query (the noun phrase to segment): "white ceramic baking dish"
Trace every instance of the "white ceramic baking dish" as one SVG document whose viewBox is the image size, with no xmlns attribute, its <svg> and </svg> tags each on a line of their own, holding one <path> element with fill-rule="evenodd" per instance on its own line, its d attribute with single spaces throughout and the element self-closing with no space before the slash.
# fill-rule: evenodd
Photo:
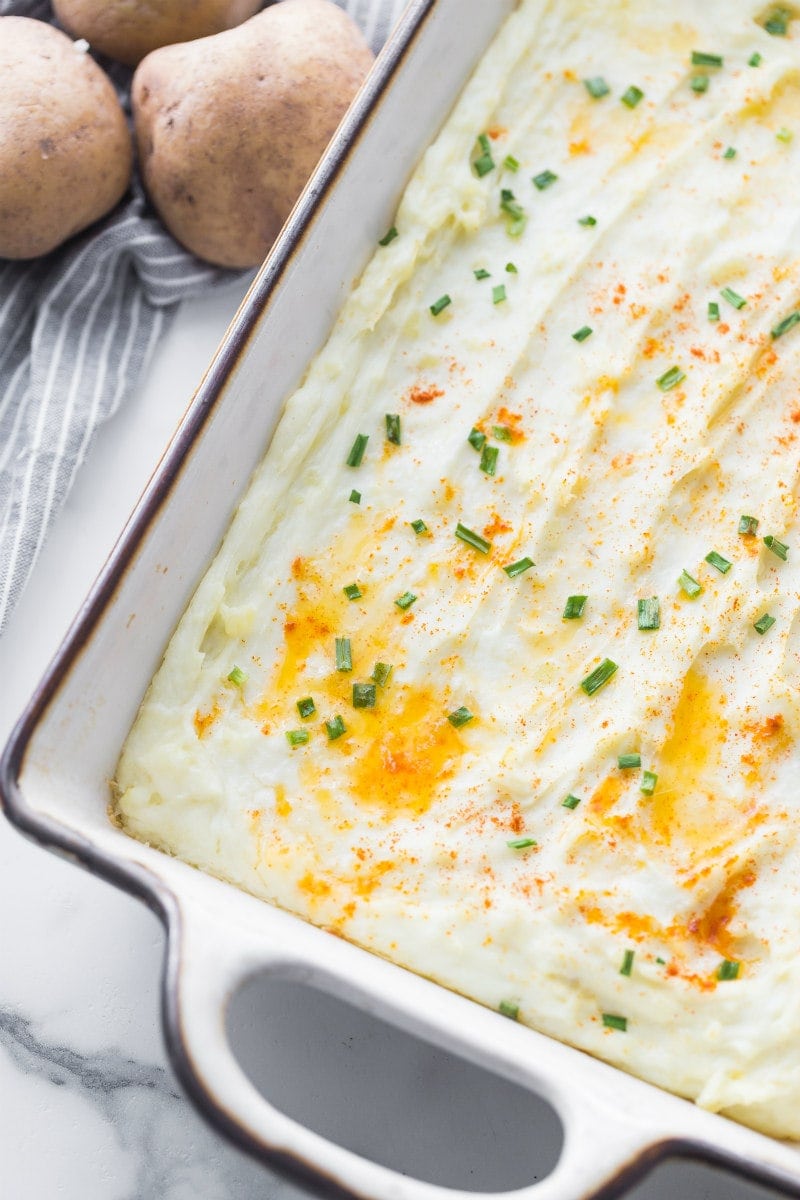
<svg viewBox="0 0 800 1200">
<path fill-rule="evenodd" d="M 246 978 L 266 969 L 320 988 L 541 1094 L 555 1107 L 565 1129 L 562 1155 L 552 1175 L 514 1194 L 537 1200 L 566 1200 L 617 1193 L 660 1158 L 677 1154 L 723 1163 L 800 1197 L 800 1150 L 744 1129 L 504 1018 L 126 837 L 107 820 L 108 787 L 122 743 L 175 624 L 223 534 L 235 505 L 272 435 L 283 401 L 324 339 L 341 301 L 387 226 L 413 165 L 436 131 L 513 0 L 415 0 L 383 54 L 240 310 L 143 498 L 4 753 L 0 783 L 6 813 L 22 832 L 142 898 L 162 916 L 168 935 L 163 1011 L 167 1044 L 175 1067 L 188 1092 L 216 1125 L 253 1152 L 328 1191 L 386 1200 L 416 1200 L 473 1195 L 414 1180 L 333 1144 L 281 1113 L 261 1096 L 233 1057 L 225 1033 L 226 1002 Z"/>
</svg>

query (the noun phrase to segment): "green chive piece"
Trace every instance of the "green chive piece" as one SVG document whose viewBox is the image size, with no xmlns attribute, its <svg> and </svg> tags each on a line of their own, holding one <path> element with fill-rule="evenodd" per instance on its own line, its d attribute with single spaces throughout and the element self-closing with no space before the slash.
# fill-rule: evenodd
<svg viewBox="0 0 800 1200">
<path fill-rule="evenodd" d="M 703 589 L 699 582 L 695 579 L 684 569 L 678 579 L 678 583 L 682 591 L 691 599 L 695 598 L 702 593 Z"/>
<path fill-rule="evenodd" d="M 432 315 L 437 316 L 452 303 L 451 298 L 448 294 L 443 294 L 439 299 L 429 306 Z"/>
<path fill-rule="evenodd" d="M 656 381 L 658 387 L 664 392 L 670 391 L 686 378 L 685 373 L 677 366 L 673 366 L 665 372 Z"/>
<path fill-rule="evenodd" d="M 398 229 L 393 225 L 381 239 L 379 239 L 379 245 L 384 247 L 389 245 L 394 239 L 398 237 Z"/>
<path fill-rule="evenodd" d="M 732 981 L 738 978 L 740 968 L 740 964 L 738 961 L 723 959 L 716 971 L 716 976 L 719 981 Z"/>
<path fill-rule="evenodd" d="M 247 677 L 245 672 L 238 666 L 234 664 L 234 666 L 227 676 L 227 680 L 232 683 L 237 687 L 241 688 L 246 681 Z"/>
<path fill-rule="evenodd" d="M 745 536 L 753 536 L 757 533 L 759 522 L 756 518 L 746 515 L 742 515 L 739 520 L 738 529 L 739 534 Z"/>
<path fill-rule="evenodd" d="M 488 137 L 485 133 L 478 136 L 477 140 L 480 147 L 481 153 L 472 163 L 476 173 L 479 177 L 483 177 L 494 169 L 495 163 L 492 156 L 490 142 Z"/>
<path fill-rule="evenodd" d="M 719 303 L 713 301 L 708 303 L 708 320 L 711 322 L 719 321 L 720 317 Z"/>
<path fill-rule="evenodd" d="M 478 268 L 473 271 L 474 276 L 476 280 L 480 281 L 490 277 L 490 272 L 483 268 Z"/>
<path fill-rule="evenodd" d="M 335 740 L 342 736 L 346 731 L 345 723 L 340 715 L 336 715 L 334 718 L 325 722 L 325 727 L 329 741 Z"/>
<path fill-rule="evenodd" d="M 724 61 L 722 56 L 716 54 L 693 50 L 691 56 L 691 65 L 696 66 L 703 66 L 719 68 L 723 66 Z"/>
<path fill-rule="evenodd" d="M 593 99 L 599 99 L 609 94 L 611 89 L 603 77 L 598 76 L 589 78 L 583 80 L 586 90 Z"/>
<path fill-rule="evenodd" d="M 763 538 L 763 542 L 771 552 L 783 561 L 788 561 L 789 548 L 787 544 L 783 543 L 772 535 L 768 535 Z"/>
<path fill-rule="evenodd" d="M 759 635 L 763 635 L 776 623 L 776 619 L 768 613 L 764 613 L 759 619 L 755 621 L 753 627 Z"/>
<path fill-rule="evenodd" d="M 513 192 L 509 189 L 501 189 L 500 210 L 507 215 L 506 230 L 511 237 L 520 236 L 526 225 L 527 219 L 523 208 L 516 200 Z"/>
<path fill-rule="evenodd" d="M 382 687 L 386 685 L 391 675 L 393 669 L 392 665 L 381 662 L 376 662 L 371 677 L 373 682 Z"/>
<path fill-rule="evenodd" d="M 459 522 L 455 531 L 455 537 L 459 539 L 478 551 L 483 554 L 488 554 L 491 549 L 491 543 Z"/>
<path fill-rule="evenodd" d="M 354 489 L 352 489 L 349 498 L 349 502 L 356 504 L 360 504 L 362 498 L 361 493 Z"/>
<path fill-rule="evenodd" d="M 510 261 L 505 264 L 505 271 L 510 274 L 518 274 L 518 269 L 513 262 Z"/>
<path fill-rule="evenodd" d="M 666 960 L 660 957 L 656 957 L 655 962 L 659 965 L 666 965 Z"/>
<path fill-rule="evenodd" d="M 585 608 L 588 596 L 584 595 L 572 595 L 567 597 L 562 619 L 569 620 L 573 620 L 582 618 Z"/>
<path fill-rule="evenodd" d="M 626 977 L 631 977 L 635 955 L 634 951 L 630 949 L 626 949 L 624 953 L 622 964 L 619 971 L 619 974 Z"/>
<path fill-rule="evenodd" d="M 513 563 L 504 566 L 503 569 L 509 578 L 514 578 L 532 568 L 535 564 L 527 555 L 521 559 Z"/>
<path fill-rule="evenodd" d="M 366 447 L 369 439 L 369 435 L 359 434 L 356 437 L 350 452 L 346 460 L 346 464 L 350 467 L 356 468 L 361 465 Z"/>
<path fill-rule="evenodd" d="M 560 805 L 570 810 L 576 809 L 581 804 L 581 799 L 570 793 L 562 801 Z"/>
<path fill-rule="evenodd" d="M 578 219 L 578 223 L 583 226 L 588 227 L 595 226 L 597 222 L 596 218 L 590 215 L 587 215 L 583 217 Z"/>
<path fill-rule="evenodd" d="M 506 289 L 504 284 L 493 286 L 492 291 L 492 298 L 495 305 L 506 300 Z"/>
<path fill-rule="evenodd" d="M 708 91 L 710 80 L 709 76 L 705 74 L 700 75 L 693 76 L 690 82 L 691 89 L 697 94 L 702 94 Z"/>
<path fill-rule="evenodd" d="M 759 67 L 762 61 L 762 57 L 759 52 L 755 52 L 748 60 L 748 64 L 752 67 Z"/>
<path fill-rule="evenodd" d="M 309 731 L 304 729 L 286 731 L 286 737 L 290 746 L 294 747 L 308 743 L 310 739 Z"/>
<path fill-rule="evenodd" d="M 511 1002 L 502 999 L 498 1007 L 498 1012 L 502 1015 L 514 1021 L 518 1020 L 519 1014 L 519 1006 Z"/>
<path fill-rule="evenodd" d="M 720 555 L 716 551 L 712 551 L 705 557 L 705 561 L 719 571 L 720 573 L 725 574 L 731 569 L 732 563 Z"/>
<path fill-rule="evenodd" d="M 400 446 L 401 442 L 401 422 L 399 414 L 385 414 L 386 434 L 386 438 L 389 443 Z"/>
<path fill-rule="evenodd" d="M 357 583 L 353 583 L 344 587 L 343 591 L 348 600 L 353 601 L 362 598 L 362 593 Z"/>
<path fill-rule="evenodd" d="M 481 451 L 486 441 L 486 435 L 476 428 L 473 428 L 468 435 L 468 441 L 476 451 Z"/>
<path fill-rule="evenodd" d="M 602 1022 L 604 1027 L 623 1032 L 627 1032 L 627 1018 L 623 1016 L 606 1013 L 602 1013 Z"/>
<path fill-rule="evenodd" d="M 656 788 L 658 777 L 656 773 L 647 770 L 643 772 L 640 787 L 640 791 L 647 796 L 652 796 Z"/>
<path fill-rule="evenodd" d="M 747 305 L 747 300 L 729 287 L 725 287 L 720 291 L 721 296 L 732 305 L 735 309 L 740 310 Z"/>
<path fill-rule="evenodd" d="M 316 713 L 315 703 L 312 697 L 306 697 L 297 701 L 296 706 L 301 718 L 306 719 L 312 716 Z"/>
<path fill-rule="evenodd" d="M 641 766 L 641 756 L 638 752 L 619 755 L 617 760 L 618 768 L 624 770 L 638 768 Z"/>
<path fill-rule="evenodd" d="M 417 601 L 417 596 L 410 591 L 406 591 L 394 601 L 396 606 L 403 611 L 408 609 Z"/>
<path fill-rule="evenodd" d="M 348 672 L 352 670 L 352 660 L 351 643 L 349 638 L 335 638 L 335 661 L 337 670 L 343 672 Z"/>
<path fill-rule="evenodd" d="M 517 172 L 519 169 L 521 164 L 512 154 L 508 154 L 503 161 L 503 165 L 508 171 Z"/>
<path fill-rule="evenodd" d="M 479 466 L 482 471 L 490 476 L 494 476 L 496 472 L 496 466 L 499 454 L 499 448 L 486 444 L 483 449 Z"/>
<path fill-rule="evenodd" d="M 427 526 L 422 519 L 416 519 L 410 523 L 411 527 L 417 535 L 419 535 L 427 532 Z"/>
<path fill-rule="evenodd" d="M 634 109 L 644 97 L 644 92 L 635 85 L 631 85 L 626 90 L 621 97 L 621 102 L 626 105 L 629 109 Z"/>
<path fill-rule="evenodd" d="M 658 630 L 660 627 L 660 602 L 658 597 L 644 598 L 637 600 L 637 615 L 638 629 L 642 631 Z"/>
<path fill-rule="evenodd" d="M 737 151 L 733 146 L 728 146 L 722 155 L 723 159 L 730 160 L 735 159 Z"/>
<path fill-rule="evenodd" d="M 773 36 L 786 36 L 788 31 L 788 25 L 791 14 L 790 11 L 784 8 L 776 8 L 767 19 L 764 23 L 763 27 L 766 32 Z"/>
<path fill-rule="evenodd" d="M 776 139 L 786 144 L 790 143 L 793 138 L 793 132 L 782 126 L 776 133 Z"/>
<path fill-rule="evenodd" d="M 537 190 L 542 191 L 550 187 L 553 183 L 557 181 L 558 176 L 548 169 L 531 178 Z"/>
<path fill-rule="evenodd" d="M 376 685 L 373 683 L 353 683 L 352 698 L 353 707 L 359 709 L 375 707 L 376 701 Z"/>
<path fill-rule="evenodd" d="M 580 684 L 581 688 L 587 696 L 591 696 L 606 684 L 618 670 L 618 665 L 608 658 L 605 658 Z"/>
<path fill-rule="evenodd" d="M 539 845 L 535 839 L 528 837 L 522 837 L 507 842 L 507 847 L 517 850 L 527 849 Z"/>
<path fill-rule="evenodd" d="M 473 720 L 474 716 L 467 707 L 462 705 L 458 708 L 449 714 L 447 718 L 453 727 L 457 729 L 461 728 Z"/>
<path fill-rule="evenodd" d="M 779 322 L 771 331 L 771 337 L 774 340 L 782 336 L 800 322 L 800 312 L 795 311 Z"/>
<path fill-rule="evenodd" d="M 591 327 L 585 325 L 571 335 L 574 340 L 579 343 L 583 342 L 589 337 L 590 337 L 593 331 Z"/>
<path fill-rule="evenodd" d="M 509 426 L 503 425 L 493 425 L 493 435 L 498 441 L 507 442 L 511 442 L 513 439 L 513 431 Z"/>
</svg>

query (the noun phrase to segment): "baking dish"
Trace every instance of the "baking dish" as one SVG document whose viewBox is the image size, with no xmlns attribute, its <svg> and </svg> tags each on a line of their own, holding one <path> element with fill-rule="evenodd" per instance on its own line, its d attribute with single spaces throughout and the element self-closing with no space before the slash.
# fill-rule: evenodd
<svg viewBox="0 0 800 1200">
<path fill-rule="evenodd" d="M 265 969 L 321 987 L 542 1094 L 558 1111 L 566 1135 L 559 1165 L 545 1181 L 522 1190 L 543 1198 L 610 1194 L 664 1155 L 679 1152 L 724 1162 L 800 1195 L 799 1150 L 736 1126 L 505 1019 L 127 838 L 106 820 L 107 786 L 123 739 L 169 636 L 274 429 L 281 403 L 324 338 L 342 297 L 390 220 L 406 177 L 503 17 L 512 0 L 419 0 L 410 9 L 301 201 L 249 295 L 136 513 L 5 752 L 0 780 L 7 812 L 21 830 L 140 896 L 160 913 L 169 931 L 163 1012 L 170 1055 L 188 1090 L 220 1127 L 259 1154 L 330 1189 L 363 1196 L 404 1198 L 444 1195 L 447 1189 L 404 1177 L 322 1139 L 269 1106 L 248 1081 L 227 1047 L 224 1024 L 225 1001 L 249 975 Z"/>
</svg>

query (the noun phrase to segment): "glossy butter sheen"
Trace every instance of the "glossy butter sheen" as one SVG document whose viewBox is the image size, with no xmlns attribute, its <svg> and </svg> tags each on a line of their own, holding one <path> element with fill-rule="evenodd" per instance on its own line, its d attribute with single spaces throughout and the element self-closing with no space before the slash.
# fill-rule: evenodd
<svg viewBox="0 0 800 1200">
<path fill-rule="evenodd" d="M 491 1006 L 519 1007 L 519 1019 L 672 1090 L 780 1136 L 800 1137 L 800 901 L 796 863 L 800 804 L 797 509 L 800 424 L 800 327 L 774 339 L 770 331 L 800 304 L 797 226 L 800 173 L 800 41 L 794 20 L 783 38 L 763 30 L 764 7 L 742 0 L 654 4 L 526 0 L 507 22 L 408 187 L 396 216 L 397 238 L 377 250 L 285 416 L 220 550 L 177 629 L 128 740 L 117 771 L 115 817 L 133 835 Z M 370 708 L 353 707 L 353 683 L 368 683 L 377 661 L 394 667 Z M 639 630 L 637 600 L 659 597 L 660 628 Z M 474 426 L 498 452 L 494 476 L 467 439 Z M 590 696 L 580 683 L 607 657 L 619 669 Z M 336 670 L 335 638 L 350 638 L 353 671 Z M 477 175 L 478 134 L 486 133 L 495 169 Z M 491 545 L 487 554 L 454 536 L 459 521 Z M 562 619 L 568 595 L 588 596 L 581 618 Z M 400 414 L 401 445 L 386 440 L 385 413 Z M 369 437 L 360 466 L 345 465 L 358 433 Z M 723 56 L 723 66 L 691 66 L 693 49 Z M 790 546 L 786 562 L 762 544 L 768 533 Z M 703 589 L 691 600 L 677 584 L 684 569 Z M 610 93 L 593 99 L 582 80 L 604 77 Z M 757 536 L 738 534 L 742 513 L 759 519 Z M 512 577 L 501 568 L 528 556 L 536 566 Z M 347 732 L 331 741 L 324 724 L 339 715 Z M 474 717 L 458 728 L 447 716 L 463 705 Z M 723 573 L 704 560 L 714 550 L 733 565 Z M 617 756 L 637 752 L 642 766 L 620 770 Z M 632 84 L 645 94 L 633 108 L 620 100 Z M 515 228 L 504 188 L 526 213 Z M 302 719 L 295 704 L 310 695 L 317 711 Z M 285 733 L 303 729 L 309 742 L 291 747 Z M 761 635 L 753 624 L 767 612 L 776 623 Z"/>
</svg>

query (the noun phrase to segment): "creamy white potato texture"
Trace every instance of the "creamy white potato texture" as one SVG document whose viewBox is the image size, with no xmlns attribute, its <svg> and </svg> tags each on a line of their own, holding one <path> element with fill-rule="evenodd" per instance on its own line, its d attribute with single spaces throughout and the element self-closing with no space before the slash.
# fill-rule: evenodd
<svg viewBox="0 0 800 1200">
<path fill-rule="evenodd" d="M 525 0 L 507 21 L 409 185 L 395 219 L 286 412 L 268 455 L 173 639 L 124 750 L 117 776 L 116 816 L 130 833 L 416 971 L 667 1088 L 777 1135 L 800 1137 L 800 771 L 796 746 L 800 722 L 798 463 L 800 450 L 800 18 L 750 1 Z"/>
</svg>

